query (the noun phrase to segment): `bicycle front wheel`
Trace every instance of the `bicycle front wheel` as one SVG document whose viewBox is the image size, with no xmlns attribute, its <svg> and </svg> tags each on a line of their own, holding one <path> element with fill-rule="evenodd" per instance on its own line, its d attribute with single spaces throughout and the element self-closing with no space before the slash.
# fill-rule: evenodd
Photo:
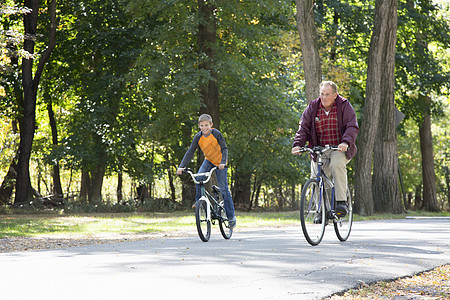
<svg viewBox="0 0 450 300">
<path fill-rule="evenodd" d="M 195 213 L 197 230 L 200 238 L 203 242 L 207 242 L 210 238 L 211 232 L 211 222 L 208 218 L 207 211 L 207 205 L 208 205 L 206 201 L 200 199 L 197 204 L 196 207 Z"/>
<path fill-rule="evenodd" d="M 302 230 L 308 243 L 314 246 L 318 245 L 321 241 L 324 235 L 326 222 L 327 222 L 326 215 L 326 211 L 323 203 L 323 198 L 320 192 L 320 186 L 316 179 L 312 178 L 307 181 L 303 187 L 300 202 L 300 215 Z"/>
<path fill-rule="evenodd" d="M 222 200 L 218 209 L 219 213 L 219 226 L 222 236 L 226 239 L 230 239 L 232 235 L 233 231 L 233 228 L 230 228 L 226 225 L 228 225 L 228 221 L 225 210 L 222 208 L 224 204 Z"/>
<path fill-rule="evenodd" d="M 350 234 L 352 225 L 353 218 L 352 199 L 351 194 L 349 189 L 347 187 L 347 197 L 346 202 L 348 209 L 346 215 L 339 217 L 332 222 L 334 222 L 334 226 L 335 232 L 337 236 L 340 241 L 346 241 L 348 238 Z"/>
</svg>

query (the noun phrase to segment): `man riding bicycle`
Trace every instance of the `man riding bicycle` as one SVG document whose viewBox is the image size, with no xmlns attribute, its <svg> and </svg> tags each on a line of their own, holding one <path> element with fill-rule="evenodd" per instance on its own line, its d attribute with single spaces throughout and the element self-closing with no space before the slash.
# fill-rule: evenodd
<svg viewBox="0 0 450 300">
<path fill-rule="evenodd" d="M 338 145 L 339 151 L 333 151 L 329 150 L 322 158 L 324 172 L 328 177 L 330 173 L 334 180 L 336 191 L 336 213 L 344 216 L 347 210 L 346 203 L 347 173 L 346 164 L 353 158 L 357 151 L 355 143 L 359 130 L 355 112 L 349 101 L 338 94 L 338 89 L 336 83 L 329 81 L 325 81 L 320 84 L 320 97 L 310 102 L 303 113 L 299 124 L 299 128 L 294 138 L 293 147 L 291 151 L 292 154 L 300 154 L 299 149 L 308 143 L 309 147 L 330 145 L 334 146 Z M 316 158 L 311 154 L 311 173 L 316 175 L 317 165 Z"/>
</svg>

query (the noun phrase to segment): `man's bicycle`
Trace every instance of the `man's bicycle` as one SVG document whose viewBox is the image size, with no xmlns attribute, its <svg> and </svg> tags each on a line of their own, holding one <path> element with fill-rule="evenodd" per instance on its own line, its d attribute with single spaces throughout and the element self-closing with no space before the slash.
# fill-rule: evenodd
<svg viewBox="0 0 450 300">
<path fill-rule="evenodd" d="M 209 172 L 194 174 L 193 170 L 188 168 L 184 169 L 182 173 L 187 173 L 191 175 L 193 181 L 201 186 L 201 196 L 196 203 L 195 212 L 197 230 L 200 238 L 203 242 L 207 242 L 210 238 L 211 232 L 211 222 L 214 226 L 216 220 L 218 221 L 220 230 L 222 235 L 225 239 L 230 239 L 233 232 L 233 228 L 230 228 L 228 218 L 227 218 L 223 200 L 220 192 L 220 188 L 215 185 L 212 186 L 214 197 L 206 190 L 205 185 L 211 178 L 213 172 L 217 167 L 213 167 Z"/>
<path fill-rule="evenodd" d="M 325 226 L 331 221 L 333 222 L 336 235 L 340 241 L 346 241 L 350 235 L 353 219 L 353 214 L 351 194 L 347 186 L 347 193 L 346 206 L 340 206 L 338 210 L 335 198 L 335 190 L 334 183 L 325 174 L 322 168 L 323 164 L 322 159 L 322 155 L 328 150 L 340 150 L 336 147 L 325 146 L 327 147 L 316 146 L 312 149 L 307 147 L 300 148 L 299 152 L 308 152 L 317 155 L 318 168 L 315 177 L 309 179 L 303 186 L 300 203 L 300 215 L 302 230 L 307 241 L 313 246 L 317 245 L 322 241 L 325 231 Z M 331 196 L 331 203 L 326 199 Z"/>
</svg>

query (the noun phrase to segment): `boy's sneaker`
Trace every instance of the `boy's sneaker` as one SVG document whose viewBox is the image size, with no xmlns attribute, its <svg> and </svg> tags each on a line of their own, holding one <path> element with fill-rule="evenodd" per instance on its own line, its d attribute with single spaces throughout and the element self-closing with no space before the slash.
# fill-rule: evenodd
<svg viewBox="0 0 450 300">
<path fill-rule="evenodd" d="M 236 220 L 237 222 L 236 217 L 235 215 L 230 221 L 229 219 L 229 228 L 234 228 L 236 225 Z"/>
<path fill-rule="evenodd" d="M 337 201 L 337 203 L 335 211 L 337 216 L 343 218 L 341 217 L 345 217 L 348 211 L 348 207 L 346 202 L 344 201 Z"/>
<path fill-rule="evenodd" d="M 195 209 L 198 204 L 198 200 L 199 201 L 198 199 L 192 206 L 193 209 Z"/>
</svg>

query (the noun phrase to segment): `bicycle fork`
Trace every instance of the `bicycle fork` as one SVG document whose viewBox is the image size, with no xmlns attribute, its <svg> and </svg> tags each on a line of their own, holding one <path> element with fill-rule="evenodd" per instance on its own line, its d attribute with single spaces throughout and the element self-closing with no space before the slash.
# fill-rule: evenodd
<svg viewBox="0 0 450 300">
<path fill-rule="evenodd" d="M 204 195 L 200 197 L 199 201 L 204 200 L 206 203 L 206 207 L 207 215 L 206 220 L 209 221 L 211 220 L 211 205 L 210 201 L 207 196 Z"/>
</svg>

